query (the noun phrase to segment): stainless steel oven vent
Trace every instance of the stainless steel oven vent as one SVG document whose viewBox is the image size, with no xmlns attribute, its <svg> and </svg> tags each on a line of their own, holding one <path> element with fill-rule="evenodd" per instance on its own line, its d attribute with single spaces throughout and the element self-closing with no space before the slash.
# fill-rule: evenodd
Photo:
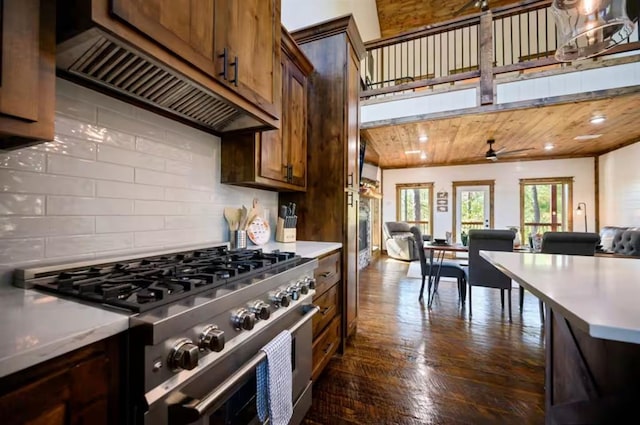
<svg viewBox="0 0 640 425">
<path fill-rule="evenodd" d="M 82 43 L 73 42 L 73 49 L 60 49 L 57 58 L 57 66 L 70 76 L 86 80 L 124 96 L 130 97 L 212 130 L 216 133 L 223 133 L 227 127 L 240 118 L 247 119 L 247 114 L 206 88 L 100 31 L 88 31 L 91 36 L 84 39 Z M 264 125 L 252 117 L 256 127 Z"/>
</svg>

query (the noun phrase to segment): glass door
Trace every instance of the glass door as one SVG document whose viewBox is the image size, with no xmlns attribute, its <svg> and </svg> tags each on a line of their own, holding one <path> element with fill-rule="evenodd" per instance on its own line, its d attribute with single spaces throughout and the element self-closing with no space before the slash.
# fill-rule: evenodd
<svg viewBox="0 0 640 425">
<path fill-rule="evenodd" d="M 454 238 L 456 242 L 462 242 L 461 238 L 462 232 L 468 233 L 471 229 L 493 228 L 493 181 L 481 182 L 454 182 L 454 189 L 455 193 L 454 200 L 455 205 L 454 208 L 453 220 Z"/>
</svg>

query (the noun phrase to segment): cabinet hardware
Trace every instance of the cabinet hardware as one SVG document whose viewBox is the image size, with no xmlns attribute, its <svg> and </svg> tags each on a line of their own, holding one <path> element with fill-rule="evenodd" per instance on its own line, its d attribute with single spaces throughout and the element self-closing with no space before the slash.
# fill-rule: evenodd
<svg viewBox="0 0 640 425">
<path fill-rule="evenodd" d="M 287 178 L 290 183 L 293 179 L 293 168 L 291 164 L 288 164 L 287 168 L 288 170 L 288 174 Z"/>
<path fill-rule="evenodd" d="M 234 76 L 233 80 L 228 81 L 234 84 L 237 88 L 238 84 L 239 66 L 239 60 L 238 56 L 235 56 L 235 61 L 229 64 L 230 67 L 234 67 Z"/>
<path fill-rule="evenodd" d="M 354 173 L 349 173 L 348 177 L 348 181 L 347 183 L 348 187 L 353 187 L 354 185 Z"/>
<path fill-rule="evenodd" d="M 228 68 L 228 49 L 225 47 L 222 54 L 218 56 L 222 58 L 223 59 L 223 63 L 222 72 L 217 74 L 220 76 L 225 80 L 228 80 L 227 70 Z"/>
<path fill-rule="evenodd" d="M 320 276 L 326 279 L 327 278 L 334 275 L 336 273 L 334 272 L 323 272 L 325 273 L 321 273 Z"/>
<path fill-rule="evenodd" d="M 347 194 L 348 198 L 348 206 L 353 206 L 354 204 L 354 197 L 353 193 L 349 193 Z"/>
<path fill-rule="evenodd" d="M 330 352 L 334 345 L 333 341 L 332 343 L 329 343 L 324 350 L 323 349 L 324 354 L 328 354 Z"/>
</svg>

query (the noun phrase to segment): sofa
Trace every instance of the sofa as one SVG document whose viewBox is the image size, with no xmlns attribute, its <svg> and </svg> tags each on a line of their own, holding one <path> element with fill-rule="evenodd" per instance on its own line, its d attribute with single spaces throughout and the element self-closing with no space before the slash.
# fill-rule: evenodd
<svg viewBox="0 0 640 425">
<path fill-rule="evenodd" d="M 414 242 L 414 237 L 410 230 L 412 226 L 405 222 L 385 222 L 383 225 L 384 246 L 389 257 L 400 260 L 409 261 L 414 261 L 419 259 L 418 248 Z M 423 235 L 423 241 L 427 241 L 431 239 L 430 235 Z"/>
<path fill-rule="evenodd" d="M 640 256 L 640 227 L 604 226 L 600 232 L 600 245 L 599 250 L 603 252 L 615 253 L 616 254 L 634 256 Z"/>
</svg>

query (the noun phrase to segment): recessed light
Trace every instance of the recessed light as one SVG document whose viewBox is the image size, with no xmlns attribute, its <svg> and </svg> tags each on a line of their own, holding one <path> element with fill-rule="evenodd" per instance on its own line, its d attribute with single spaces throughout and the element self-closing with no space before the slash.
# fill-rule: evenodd
<svg viewBox="0 0 640 425">
<path fill-rule="evenodd" d="M 588 135 L 580 135 L 575 137 L 574 140 L 580 141 L 596 139 L 602 136 L 602 134 L 592 134 Z"/>
<path fill-rule="evenodd" d="M 590 121 L 592 124 L 599 124 L 603 123 L 606 119 L 604 116 L 600 115 L 599 115 L 591 118 Z"/>
<path fill-rule="evenodd" d="M 420 142 L 423 143 L 428 141 L 428 136 L 424 135 L 422 136 L 420 136 L 419 139 Z"/>
<path fill-rule="evenodd" d="M 544 145 L 544 149 L 547 151 L 550 151 L 554 149 L 554 145 L 551 143 L 547 143 Z"/>
<path fill-rule="evenodd" d="M 423 152 L 421 155 L 421 159 L 424 160 L 428 159 L 427 158 L 427 154 Z"/>
<path fill-rule="evenodd" d="M 422 152 L 419 150 L 408 150 L 410 151 L 405 151 L 405 154 L 419 154 Z"/>
</svg>

